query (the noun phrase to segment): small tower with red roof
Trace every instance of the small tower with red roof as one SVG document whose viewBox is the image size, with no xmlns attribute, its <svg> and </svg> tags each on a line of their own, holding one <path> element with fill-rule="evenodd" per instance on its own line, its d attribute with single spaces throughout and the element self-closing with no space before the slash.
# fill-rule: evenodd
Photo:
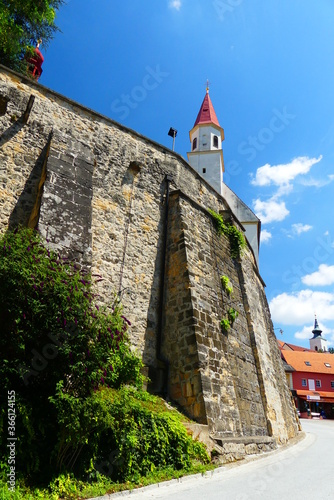
<svg viewBox="0 0 334 500">
<path fill-rule="evenodd" d="M 190 133 L 191 151 L 187 154 L 190 165 L 205 179 L 214 187 L 219 194 L 223 194 L 223 179 L 224 165 L 222 147 L 222 142 L 224 139 L 224 130 L 220 125 L 209 95 L 209 87 L 207 84 L 206 93 L 194 125 Z"/>
</svg>

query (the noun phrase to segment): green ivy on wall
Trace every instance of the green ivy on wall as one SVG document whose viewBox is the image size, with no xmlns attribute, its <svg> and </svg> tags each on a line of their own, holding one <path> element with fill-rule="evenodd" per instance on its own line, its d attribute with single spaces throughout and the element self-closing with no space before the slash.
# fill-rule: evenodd
<svg viewBox="0 0 334 500">
<path fill-rule="evenodd" d="M 223 333 L 227 333 L 232 326 L 233 328 L 233 325 L 239 314 L 234 308 L 230 307 L 227 312 L 227 317 L 221 319 L 220 325 Z"/>
<path fill-rule="evenodd" d="M 232 295 L 233 291 L 233 287 L 228 277 L 224 275 L 221 276 L 221 281 L 223 289 L 227 294 L 230 297 Z"/>
<path fill-rule="evenodd" d="M 226 235 L 229 239 L 231 248 L 231 254 L 232 258 L 237 258 L 241 256 L 242 251 L 246 246 L 246 241 L 244 236 L 242 232 L 237 229 L 234 225 L 223 221 L 223 216 L 211 209 L 207 209 L 213 218 L 216 229 L 218 234 L 222 234 Z"/>
<path fill-rule="evenodd" d="M 231 326 L 229 320 L 225 318 L 222 318 L 220 323 L 221 329 L 223 333 L 227 333 Z"/>
<path fill-rule="evenodd" d="M 238 311 L 231 307 L 230 307 L 227 313 L 228 319 L 229 322 L 231 327 L 232 327 L 235 321 L 239 315 Z"/>
</svg>

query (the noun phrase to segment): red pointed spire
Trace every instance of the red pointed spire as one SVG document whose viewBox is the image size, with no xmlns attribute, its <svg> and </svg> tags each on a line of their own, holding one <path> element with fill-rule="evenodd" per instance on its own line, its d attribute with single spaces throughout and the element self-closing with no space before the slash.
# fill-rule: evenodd
<svg viewBox="0 0 334 500">
<path fill-rule="evenodd" d="M 202 104 L 194 125 L 194 127 L 199 124 L 205 124 L 212 123 L 220 127 L 217 117 L 210 98 L 208 88 Z"/>
</svg>

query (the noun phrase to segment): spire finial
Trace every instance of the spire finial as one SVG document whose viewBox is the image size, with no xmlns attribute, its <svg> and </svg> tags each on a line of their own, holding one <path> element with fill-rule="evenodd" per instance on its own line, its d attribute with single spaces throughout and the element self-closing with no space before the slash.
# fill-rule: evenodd
<svg viewBox="0 0 334 500">
<path fill-rule="evenodd" d="M 321 336 L 322 330 L 320 330 L 317 318 L 317 317 L 316 313 L 315 315 L 314 330 L 313 328 L 312 332 L 314 335 L 313 339 L 314 338 L 318 336 Z"/>
<path fill-rule="evenodd" d="M 206 85 L 206 93 L 209 93 L 209 87 L 210 83 L 208 79 L 207 78 Z"/>
</svg>

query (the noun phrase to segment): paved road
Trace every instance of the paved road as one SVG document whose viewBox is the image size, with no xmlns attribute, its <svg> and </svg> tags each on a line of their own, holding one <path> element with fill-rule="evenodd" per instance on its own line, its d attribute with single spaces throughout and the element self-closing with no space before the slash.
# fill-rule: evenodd
<svg viewBox="0 0 334 500">
<path fill-rule="evenodd" d="M 187 478 L 179 483 L 164 483 L 157 487 L 132 492 L 127 498 L 135 500 L 202 500 L 206 499 L 215 500 L 301 500 L 309 499 L 334 500 L 334 421 L 326 420 L 302 420 L 303 429 L 306 433 L 306 438 L 296 445 L 274 453 L 257 460 L 231 467 L 221 468 L 209 477 L 195 477 Z"/>
</svg>

